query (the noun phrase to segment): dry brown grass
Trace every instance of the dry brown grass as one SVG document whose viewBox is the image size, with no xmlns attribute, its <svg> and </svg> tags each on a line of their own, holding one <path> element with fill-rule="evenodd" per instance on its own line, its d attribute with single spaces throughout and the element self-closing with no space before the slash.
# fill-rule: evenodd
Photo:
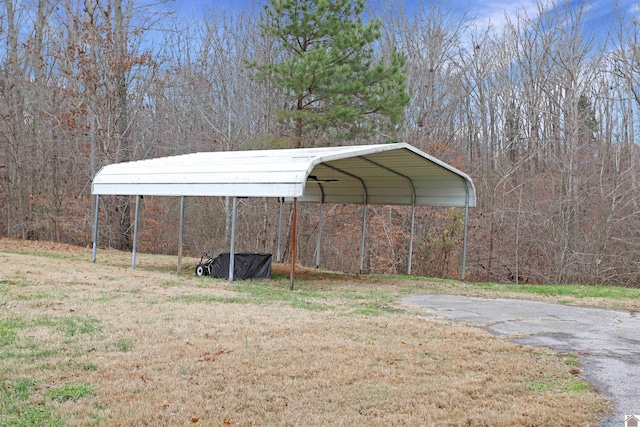
<svg viewBox="0 0 640 427">
<path fill-rule="evenodd" d="M 190 268 L 197 260 L 185 259 L 185 274 L 175 275 L 175 257 L 139 256 L 139 269 L 129 268 L 130 254 L 100 250 L 97 264 L 90 263 L 90 249 L 51 244 L 0 240 L 0 320 L 24 320 L 17 332 L 20 339 L 0 347 L 8 356 L 0 359 L 0 385 L 7 387 L 19 378 L 31 378 L 38 386 L 27 403 L 50 407 L 70 425 L 375 425 L 403 425 L 540 426 L 595 425 L 609 407 L 607 400 L 580 382 L 577 369 L 564 363 L 564 358 L 545 349 L 519 346 L 476 329 L 380 308 L 408 282 L 319 273 L 301 271 L 300 290 L 289 296 L 286 280 L 241 284 L 194 277 Z M 47 397 L 47 391 L 64 384 L 90 384 L 94 393 L 82 398 L 57 401 Z M 83 332 L 58 327 L 64 319 L 94 325 Z M 35 349 L 52 351 L 40 357 L 28 357 Z M 19 342 L 37 344 L 29 349 L 20 348 Z"/>
</svg>

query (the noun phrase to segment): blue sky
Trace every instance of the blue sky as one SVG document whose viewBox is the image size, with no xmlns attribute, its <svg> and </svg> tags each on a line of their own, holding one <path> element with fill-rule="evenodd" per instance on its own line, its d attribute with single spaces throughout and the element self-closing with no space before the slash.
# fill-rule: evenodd
<svg viewBox="0 0 640 427">
<path fill-rule="evenodd" d="M 470 16 L 474 17 L 480 28 L 484 28 L 490 23 L 495 28 L 501 28 L 506 21 L 506 16 L 514 15 L 518 11 L 526 10 L 530 17 L 536 16 L 537 6 L 537 0 L 465 0 L 461 1 L 451 0 L 440 0 L 443 7 L 463 10 L 469 8 Z M 201 16 L 206 9 L 216 9 L 231 11 L 235 11 L 251 7 L 257 3 L 264 4 L 266 0 L 170 0 L 169 7 L 176 9 L 179 14 L 187 16 Z M 607 0 L 593 0 L 587 3 L 593 20 L 605 22 L 611 22 L 611 15 L 616 3 L 625 14 L 631 14 L 638 10 L 640 0 L 621 0 L 617 3 Z M 395 2 L 391 0 L 369 0 L 370 5 L 378 2 L 403 4 L 409 8 L 417 1 L 414 0 L 403 0 Z M 544 4 L 552 2 L 543 0 Z"/>
<path fill-rule="evenodd" d="M 169 0 L 169 7 L 178 10 L 181 14 L 185 14 L 187 16 L 201 16 L 203 11 L 210 9 L 233 10 L 239 10 L 243 8 L 250 8 L 253 4 L 255 0 Z"/>
</svg>

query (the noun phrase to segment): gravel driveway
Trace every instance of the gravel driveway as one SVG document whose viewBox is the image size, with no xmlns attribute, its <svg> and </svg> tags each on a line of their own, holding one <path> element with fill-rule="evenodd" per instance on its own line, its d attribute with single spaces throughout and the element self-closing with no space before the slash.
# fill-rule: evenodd
<svg viewBox="0 0 640 427">
<path fill-rule="evenodd" d="M 601 422 L 601 426 L 624 426 L 624 415 L 640 414 L 640 317 L 626 312 L 565 306 L 556 304 L 508 299 L 490 299 L 449 295 L 414 295 L 403 298 L 403 302 L 421 307 L 441 316 L 478 325 L 496 335 L 515 336 L 510 340 L 520 344 L 536 346 L 545 345 L 556 351 L 577 354 L 582 363 L 583 377 L 598 389 L 613 399 L 616 413 L 608 416 Z"/>
</svg>

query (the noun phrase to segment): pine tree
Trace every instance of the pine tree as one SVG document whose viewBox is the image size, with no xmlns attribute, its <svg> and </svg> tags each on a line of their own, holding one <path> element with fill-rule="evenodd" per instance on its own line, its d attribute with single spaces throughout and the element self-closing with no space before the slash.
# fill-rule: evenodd
<svg viewBox="0 0 640 427">
<path fill-rule="evenodd" d="M 281 61 L 266 64 L 255 64 L 257 80 L 269 80 L 278 87 L 284 90 L 288 99 L 288 105 L 278 113 L 279 118 L 291 124 L 294 129 L 295 147 L 302 147 L 304 134 L 311 129 L 323 129 L 333 137 L 347 139 L 380 131 L 390 132 L 405 120 L 405 108 L 409 102 L 409 96 L 406 91 L 405 55 L 394 50 L 386 62 L 375 58 L 374 46 L 381 36 L 381 21 L 377 19 L 364 23 L 362 17 L 366 0 L 272 0 L 266 5 L 262 25 L 263 36 L 272 38 L 281 50 Z"/>
</svg>

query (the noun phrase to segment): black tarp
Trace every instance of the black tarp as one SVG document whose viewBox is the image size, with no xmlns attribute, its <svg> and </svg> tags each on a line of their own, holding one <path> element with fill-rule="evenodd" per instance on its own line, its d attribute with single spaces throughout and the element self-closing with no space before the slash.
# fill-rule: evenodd
<svg viewBox="0 0 640 427">
<path fill-rule="evenodd" d="M 271 279 L 271 274 L 272 254 L 236 253 L 234 257 L 234 268 L 233 272 L 234 280 L 240 280 L 266 278 Z M 229 279 L 229 271 L 230 253 L 220 253 L 214 260 L 210 268 L 210 275 L 215 278 L 220 278 Z"/>
</svg>

